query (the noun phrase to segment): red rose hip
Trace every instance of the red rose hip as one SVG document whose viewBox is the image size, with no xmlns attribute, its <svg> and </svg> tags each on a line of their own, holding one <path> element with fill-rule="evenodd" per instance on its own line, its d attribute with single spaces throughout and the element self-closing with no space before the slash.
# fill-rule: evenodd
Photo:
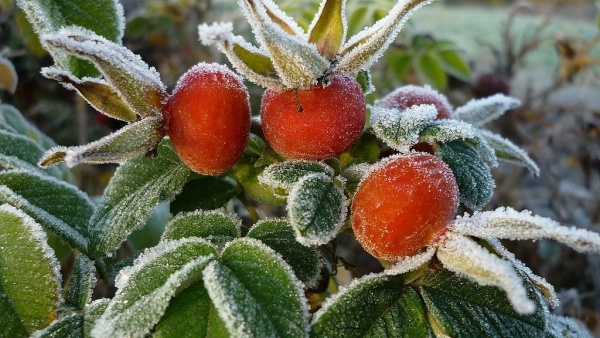
<svg viewBox="0 0 600 338">
<path fill-rule="evenodd" d="M 204 175 L 218 175 L 226 171 L 239 160 L 247 144 L 251 117 L 248 92 L 240 77 L 223 65 L 202 63 L 193 67 L 181 77 L 168 100 L 164 114 L 166 131 L 169 136 L 178 155 L 184 163 L 194 171 Z"/>
<path fill-rule="evenodd" d="M 366 106 L 363 92 L 356 80 L 350 77 L 342 76 L 335 76 L 327 87 L 317 86 L 307 89 L 293 89 L 283 90 L 267 89 L 262 97 L 261 112 L 262 128 L 268 142 L 276 152 L 288 158 L 311 160 L 319 160 L 337 156 L 349 148 L 362 134 L 366 116 Z"/>
<path fill-rule="evenodd" d="M 430 86 L 421 87 L 412 85 L 408 85 L 398 88 L 383 98 L 377 101 L 375 105 L 380 107 L 392 109 L 397 109 L 401 112 L 415 105 L 430 104 L 434 105 L 438 112 L 437 119 L 447 119 L 451 118 L 452 107 L 445 96 L 434 90 Z"/>
<path fill-rule="evenodd" d="M 418 253 L 427 246 L 433 243 L 444 233 L 455 215 L 459 200 L 458 187 L 454 176 L 447 164 L 437 157 L 427 153 L 411 153 L 403 155 L 395 155 L 385 159 L 371 171 L 367 175 L 361 182 L 354 197 L 351 208 L 351 220 L 355 236 L 364 249 L 375 257 L 385 261 L 395 261 Z"/>
</svg>

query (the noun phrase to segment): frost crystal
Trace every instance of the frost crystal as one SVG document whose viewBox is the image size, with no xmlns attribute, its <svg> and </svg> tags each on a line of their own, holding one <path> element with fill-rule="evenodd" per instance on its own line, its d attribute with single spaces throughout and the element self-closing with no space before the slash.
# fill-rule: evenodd
<svg viewBox="0 0 600 338">
<path fill-rule="evenodd" d="M 489 285 L 499 287 L 506 292 L 509 300 L 517 312 L 521 314 L 529 314 L 535 311 L 536 307 L 535 303 L 528 298 L 527 293 L 521 279 L 518 275 L 510 262 L 499 257 L 491 253 L 471 239 L 454 233 L 448 233 L 442 241 L 437 253 L 437 257 L 447 269 L 465 276 L 482 285 Z"/>
<path fill-rule="evenodd" d="M 540 169 L 535 162 L 521 149 L 509 140 L 501 136 L 483 129 L 479 129 L 479 132 L 482 138 L 485 139 L 492 149 L 494 149 L 498 159 L 507 162 L 525 167 L 535 176 L 539 176 Z"/>
<path fill-rule="evenodd" d="M 520 101 L 514 98 L 505 96 L 501 94 L 497 94 L 495 95 L 481 99 L 475 99 L 470 101 L 461 107 L 457 108 L 452 115 L 453 118 L 459 120 L 472 124 L 475 126 L 480 126 L 501 116 L 507 111 L 520 105 Z"/>
<path fill-rule="evenodd" d="M 231 22 L 219 23 L 214 22 L 212 25 L 204 24 L 199 25 L 198 28 L 199 39 L 204 45 L 209 46 L 214 44 L 218 44 L 223 41 L 231 40 L 234 36 L 232 32 L 233 32 L 233 25 Z"/>
<path fill-rule="evenodd" d="M 434 105 L 417 105 L 405 110 L 402 112 L 396 109 L 391 109 L 376 107 L 371 107 L 371 124 L 376 135 L 390 146 L 401 153 L 408 153 L 411 147 L 418 143 L 419 139 L 419 135 L 428 125 L 434 121 L 437 115 L 437 111 Z"/>
<path fill-rule="evenodd" d="M 436 251 L 435 247 L 427 247 L 426 251 L 415 255 L 406 257 L 401 259 L 397 262 L 390 268 L 385 270 L 384 273 L 387 275 L 397 275 L 412 271 L 427 263 L 431 260 L 434 255 Z"/>
<path fill-rule="evenodd" d="M 532 240 L 546 238 L 555 240 L 569 246 L 575 250 L 581 252 L 587 252 L 600 254 L 600 234 L 580 228 L 562 226 L 557 222 L 551 219 L 534 215 L 529 211 L 518 212 L 511 208 L 506 208 L 502 207 L 493 211 L 477 212 L 472 215 L 466 215 L 458 218 L 453 222 L 452 227 L 453 231 L 464 235 L 485 238 L 496 238 L 516 240 Z"/>
</svg>

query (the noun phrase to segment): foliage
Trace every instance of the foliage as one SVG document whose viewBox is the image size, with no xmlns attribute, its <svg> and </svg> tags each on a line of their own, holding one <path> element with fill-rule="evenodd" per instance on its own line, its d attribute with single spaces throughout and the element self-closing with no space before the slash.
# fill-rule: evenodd
<svg viewBox="0 0 600 338">
<path fill-rule="evenodd" d="M 498 185 L 491 174 L 501 160 L 527 168 L 535 177 L 541 172 L 531 157 L 511 141 L 486 128 L 488 124 L 519 105 L 519 101 L 503 94 L 468 102 L 453 111 L 449 119 L 436 120 L 435 106 L 417 104 L 405 110 L 367 106 L 370 118 L 356 143 L 337 156 L 319 161 L 283 158 L 266 143 L 259 119 L 253 119 L 248 144 L 242 158 L 225 173 L 213 176 L 195 174 L 179 157 L 176 147 L 166 136 L 165 103 L 169 95 L 160 73 L 122 43 L 125 21 L 122 5 L 116 1 L 46 2 L 19 0 L 19 4 L 55 61 L 55 66 L 40 69 L 43 75 L 76 92 L 97 111 L 126 125 L 112 134 L 85 145 L 62 147 L 39 130 L 12 105 L 0 106 L 0 336 L 74 337 L 181 337 L 318 337 L 445 336 L 538 337 L 588 336 L 587 332 L 571 319 L 550 313 L 557 300 L 553 287 L 515 258 L 497 239 L 520 240 L 550 238 L 583 253 L 600 254 L 600 235 L 594 231 L 565 227 L 548 218 L 509 208 L 486 210 Z M 324 0 L 303 28 L 270 0 L 240 0 L 240 6 L 256 37 L 259 48 L 233 32 L 232 23 L 202 24 L 198 29 L 201 42 L 215 45 L 250 82 L 275 90 L 328 86 L 333 75 L 358 77 L 366 93 L 372 88 L 368 69 L 394 64 L 398 78 L 406 78 L 411 67 L 427 82 L 444 89 L 449 75 L 466 78 L 468 69 L 450 42 L 414 33 L 408 46 L 394 46 L 394 40 L 410 15 L 429 1 L 409 0 L 396 2 L 384 12 L 371 14 L 380 21 L 361 31 L 355 28 L 363 23 L 357 13 L 348 18 L 345 0 Z M 352 237 L 350 204 L 361 184 L 395 152 L 410 159 L 418 146 L 424 144 L 449 167 L 448 177 L 457 183 L 462 206 L 471 211 L 448 221 L 444 232 L 438 234 L 415 255 L 380 262 L 384 269 L 353 265 L 335 251 L 343 235 Z M 118 163 L 118 168 L 96 201 L 73 181 L 74 166 L 81 164 Z M 134 231 L 147 227 L 153 214 L 167 212 L 171 213 L 160 220 L 161 237 L 138 252 L 132 251 Z M 1 87 L 12 92 L 18 78 L 7 60 L 0 58 L 1 71 L 11 76 Z M 69 248 L 71 260 L 59 262 L 51 238 L 56 238 Z M 337 269 L 354 272 L 344 287 L 338 287 Z M 393 50 L 387 61 L 373 65 L 389 46 Z M 92 290 L 108 290 L 113 285 L 117 292 L 98 297 Z M 144 22 L 130 20 L 134 32 Z M 388 217 L 382 209 L 374 217 Z"/>
</svg>

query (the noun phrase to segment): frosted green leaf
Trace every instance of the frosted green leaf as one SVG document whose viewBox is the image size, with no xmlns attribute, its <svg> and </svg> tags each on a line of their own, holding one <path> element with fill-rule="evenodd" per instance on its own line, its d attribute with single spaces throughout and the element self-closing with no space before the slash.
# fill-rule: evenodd
<svg viewBox="0 0 600 338">
<path fill-rule="evenodd" d="M 549 218 L 534 215 L 528 210 L 519 212 L 511 208 L 506 208 L 502 207 L 492 211 L 476 212 L 472 215 L 466 215 L 458 218 L 453 222 L 452 227 L 455 232 L 465 235 L 483 238 L 494 238 L 516 240 L 535 240 L 544 238 L 552 239 L 567 245 L 577 251 L 585 253 L 593 253 L 600 254 L 600 234 L 592 231 L 579 228 L 562 226 L 557 222 Z"/>
<path fill-rule="evenodd" d="M 63 301 L 61 305 L 61 310 L 66 311 L 70 310 L 81 311 L 85 310 L 87 304 L 91 301 L 93 289 L 96 284 L 96 270 L 93 262 L 86 256 L 80 253 L 76 258 L 71 273 L 63 290 Z"/>
<path fill-rule="evenodd" d="M 200 210 L 188 213 L 182 213 L 173 218 L 166 226 L 164 234 L 163 232 L 162 240 L 172 240 L 193 237 L 197 237 L 202 238 L 216 245 L 221 245 L 234 239 L 240 236 L 241 220 L 237 215 L 231 214 L 221 210 L 205 211 Z"/>
<path fill-rule="evenodd" d="M 229 178 L 225 177 L 200 176 L 187 182 L 180 194 L 170 203 L 170 210 L 173 215 L 177 214 L 181 212 L 198 210 L 196 209 L 209 210 L 216 209 L 222 207 L 233 198 L 241 192 L 240 186 L 236 182 Z"/>
<path fill-rule="evenodd" d="M 290 35 L 295 36 L 303 37 L 306 35 L 303 29 L 297 23 L 294 19 L 281 10 L 275 2 L 271 0 L 259 0 L 262 4 L 268 17 L 278 26 L 285 32 Z M 253 25 L 253 29 L 256 29 L 252 22 L 251 21 L 251 25 Z"/>
<path fill-rule="evenodd" d="M 278 77 L 277 73 L 268 53 L 260 49 L 245 41 L 243 37 L 232 34 L 233 26 L 229 21 L 228 23 L 213 23 L 212 25 L 204 24 L 199 25 L 198 32 L 200 41 L 205 45 L 217 45 L 220 51 L 226 55 L 228 59 L 235 68 L 240 73 L 256 84 L 269 88 L 285 88 Z"/>
<path fill-rule="evenodd" d="M 265 167 L 255 165 L 255 160 L 247 156 L 243 156 L 232 168 L 236 179 L 243 189 L 244 193 L 263 204 L 272 205 L 284 205 L 286 201 L 285 197 L 280 196 L 279 194 L 275 194 L 272 188 L 259 182 L 258 178 L 263 171 Z"/>
<path fill-rule="evenodd" d="M 230 243 L 223 251 L 220 260 L 211 262 L 203 272 L 204 283 L 210 297 L 219 315 L 232 337 L 255 337 L 259 338 L 280 337 L 307 337 L 309 328 L 308 321 L 308 310 L 301 284 L 287 263 L 271 249 L 257 240 L 248 238 L 243 238 Z"/>
<path fill-rule="evenodd" d="M 441 142 L 443 143 L 455 140 L 475 139 L 477 132 L 470 124 L 460 121 L 448 119 L 434 121 L 423 130 L 420 135 L 420 140 L 432 144 L 436 142 Z"/>
<path fill-rule="evenodd" d="M 342 47 L 340 53 L 341 59 L 336 69 L 338 73 L 352 74 L 362 70 L 368 69 L 383 53 L 394 40 L 404 24 L 408 19 L 416 10 L 424 5 L 433 2 L 430 0 L 399 0 L 385 17 L 379 20 L 372 26 L 363 30 L 349 39 Z"/>
<path fill-rule="evenodd" d="M 9 93 L 14 94 L 16 90 L 18 82 L 18 76 L 12 62 L 5 58 L 0 56 L 0 90 L 7 90 Z"/>
<path fill-rule="evenodd" d="M 116 42 L 120 41 L 124 34 L 125 20 L 122 6 L 117 0 L 78 1 L 74 0 L 55 0 L 50 2 L 41 0 L 18 0 L 17 3 L 26 14 L 27 18 L 34 28 L 37 34 L 40 35 L 54 32 L 63 27 L 73 25 L 87 28 L 112 41 Z M 97 71 L 90 63 L 79 60 L 56 49 L 45 46 L 50 52 L 59 67 L 72 73 L 77 77 L 97 75 Z"/>
<path fill-rule="evenodd" d="M 418 143 L 419 139 L 419 134 L 429 125 L 434 121 L 437 115 L 437 110 L 434 105 L 415 105 L 401 112 L 396 109 L 390 109 L 379 107 L 371 107 L 371 123 L 373 130 L 378 138 L 385 142 L 389 146 L 402 153 L 408 153 L 411 147 Z"/>
<path fill-rule="evenodd" d="M 500 160 L 525 167 L 535 176 L 539 176 L 539 168 L 535 162 L 524 151 L 509 140 L 497 134 L 484 130 L 479 130 L 480 135 L 485 139 L 490 146 L 495 152 L 497 158 Z"/>
<path fill-rule="evenodd" d="M 41 37 L 43 42 L 55 48 L 90 61 L 99 69 L 106 80 L 136 114 L 142 117 L 156 117 L 161 116 L 163 101 L 167 95 L 165 86 L 162 82 L 158 73 L 155 69 L 150 67 L 138 56 L 125 47 L 110 41 L 89 30 L 78 27 L 68 27 L 51 34 L 45 34 Z"/>
<path fill-rule="evenodd" d="M 198 281 L 185 289 L 172 299 L 160 321 L 154 329 L 153 333 L 153 337 L 158 338 L 179 338 L 183 337 L 206 338 L 228 338 L 230 336 L 225 326 L 210 299 L 202 281 Z"/>
<path fill-rule="evenodd" d="M 527 315 L 518 314 L 513 308 L 503 291 L 495 287 L 487 286 L 482 286 L 468 279 L 460 277 L 446 270 L 429 270 L 418 280 L 414 282 L 425 303 L 426 308 L 432 319 L 447 336 L 454 337 L 504 337 L 508 338 L 519 337 L 544 337 L 546 310 L 539 300 L 533 286 L 529 283 L 524 283 L 530 298 L 536 300 L 537 309 L 534 313 Z"/>
<path fill-rule="evenodd" d="M 571 318 L 554 315 L 548 315 L 547 318 L 546 337 L 557 338 L 592 338 L 591 333 L 586 330 L 586 329 L 582 324 Z"/>
<path fill-rule="evenodd" d="M 278 75 L 284 85 L 288 88 L 306 88 L 316 84 L 318 79 L 323 76 L 328 69 L 330 63 L 319 52 L 315 45 L 311 44 L 299 37 L 288 33 L 272 20 L 265 5 L 269 0 L 264 1 L 260 0 L 241 0 L 240 5 L 249 22 L 254 23 L 253 27 L 255 35 L 262 47 L 268 51 Z"/>
<path fill-rule="evenodd" d="M 87 239 L 88 233 L 87 224 L 94 210 L 94 206 L 87 196 L 74 186 L 51 177 L 21 170 L 0 171 L 0 202 L 10 204 L 26 213 L 34 219 L 43 227 L 57 235 L 72 247 L 87 252 Z"/>
<path fill-rule="evenodd" d="M 298 181 L 305 176 L 316 173 L 321 173 L 333 176 L 334 172 L 332 168 L 321 162 L 298 160 L 293 160 L 291 161 L 281 162 L 273 164 L 265 168 L 265 169 L 258 177 L 259 182 L 269 186 L 274 189 L 281 189 L 289 192 Z"/>
<path fill-rule="evenodd" d="M 0 335 L 9 337 L 18 336 L 25 336 L 46 327 L 54 320 L 61 290 L 61 282 L 60 265 L 55 256 L 54 252 L 47 243 L 46 234 L 39 224 L 26 214 L 10 205 L 5 204 L 0 207 L 0 321 Z"/>
<path fill-rule="evenodd" d="M 495 184 L 488 165 L 483 161 L 477 152 L 463 141 L 458 140 L 440 144 L 437 153 L 449 166 L 452 170 L 457 181 L 459 189 L 461 201 L 469 208 L 475 210 L 479 210 L 489 202 L 493 195 Z"/>
<path fill-rule="evenodd" d="M 55 321 L 49 326 L 42 330 L 34 332 L 31 336 L 31 338 L 58 338 L 62 337 L 77 338 L 84 338 L 84 332 L 83 327 L 84 323 L 84 319 L 83 315 L 75 313 L 62 317 Z"/>
<path fill-rule="evenodd" d="M 38 144 L 44 149 L 48 149 L 57 145 L 53 140 L 38 129 L 35 125 L 30 122 L 13 106 L 4 104 L 0 104 L 0 125 L 4 124 L 12 128 L 17 133 L 21 135 L 26 136 Z"/>
<path fill-rule="evenodd" d="M 118 290 L 101 317 L 97 320 L 91 332 L 91 336 L 102 337 L 145 337 L 158 322 L 167 308 L 171 299 L 182 288 L 186 287 L 199 278 L 201 272 L 217 253 L 215 248 L 206 241 L 196 238 L 162 242 L 156 246 L 143 252 L 136 260 L 133 266 L 122 269 L 115 281 Z"/>
<path fill-rule="evenodd" d="M 318 50 L 326 59 L 330 60 L 334 59 L 337 55 L 345 38 L 347 30 L 347 24 L 345 14 L 345 6 L 346 0 L 323 0 L 318 11 L 308 29 L 308 42 L 316 45 Z"/>
<path fill-rule="evenodd" d="M 514 98 L 505 96 L 501 94 L 494 94 L 496 95 L 481 99 L 475 99 L 468 102 L 464 105 L 456 109 L 452 114 L 452 118 L 466 122 L 476 126 L 480 126 L 499 117 L 509 110 L 519 106 L 520 104 L 520 100 Z"/>
<path fill-rule="evenodd" d="M 290 222 L 296 233 L 296 237 L 297 241 L 305 245 L 319 245 L 327 243 L 336 236 L 346 217 L 347 206 L 344 193 L 328 175 L 321 173 L 307 175 L 300 179 L 290 192 L 288 199 L 287 208 Z"/>
<path fill-rule="evenodd" d="M 102 315 L 106 309 L 111 299 L 105 298 L 101 298 L 103 299 L 98 299 L 91 302 L 86 308 L 84 319 L 84 324 L 83 328 L 84 332 L 84 337 L 91 337 L 91 331 L 96 322 Z"/>
<path fill-rule="evenodd" d="M 320 270 L 322 263 L 319 253 L 315 247 L 308 247 L 301 244 L 296 240 L 294 231 L 288 221 L 284 220 L 261 220 L 254 225 L 247 234 L 247 237 L 257 239 L 281 255 L 284 260 L 290 265 L 298 279 L 306 285 L 311 286 L 318 281 Z"/>
<path fill-rule="evenodd" d="M 144 155 L 149 151 L 154 149 L 164 136 L 162 126 L 163 121 L 161 117 L 149 117 L 130 124 L 109 135 L 88 144 L 80 146 L 66 147 L 60 146 L 50 149 L 44 154 L 38 164 L 43 167 L 48 167 L 64 161 L 70 168 L 82 163 L 94 164 L 111 163 L 119 163 L 124 162 L 140 155 Z"/>
<path fill-rule="evenodd" d="M 372 274 L 362 278 L 354 280 L 351 284 L 327 299 L 319 311 L 314 315 L 311 333 L 311 337 L 337 337 L 341 338 L 368 337 L 429 337 L 433 336 L 428 324 L 425 310 L 421 300 L 413 288 L 406 285 L 407 281 L 404 277 L 399 275 L 393 276 Z"/>
<path fill-rule="evenodd" d="M 172 200 L 181 190 L 191 172 L 183 163 L 179 161 L 169 141 L 164 141 L 159 147 L 158 152 L 159 156 L 155 158 L 139 157 L 124 164 L 118 168 L 106 189 L 97 210 L 90 221 L 90 253 L 94 258 L 109 254 L 120 246 L 127 238 L 132 231 L 143 226 L 150 216 L 155 205 L 160 202 Z"/>
<path fill-rule="evenodd" d="M 528 298 L 527 291 L 523 285 L 523 280 L 517 273 L 510 261 L 501 258 L 481 246 L 473 240 L 467 237 L 458 234 L 451 233 L 447 234 L 437 252 L 437 256 L 444 267 L 481 285 L 489 285 L 498 287 L 505 291 L 510 302 L 517 313 L 522 314 L 528 314 L 533 313 L 536 309 L 536 304 Z"/>
<path fill-rule="evenodd" d="M 28 137 L 9 131 L 0 129 L 0 153 L 7 156 L 15 157 L 35 166 L 44 152 L 44 149 L 34 141 Z"/>
<path fill-rule="evenodd" d="M 67 89 L 76 91 L 82 97 L 94 108 L 100 112 L 112 118 L 124 121 L 131 122 L 137 119 L 137 115 L 124 101 L 117 92 L 109 83 L 102 79 L 90 78 L 88 77 L 80 79 L 68 72 L 55 67 L 42 68 L 41 73 L 44 77 L 55 80 L 63 85 Z"/>
</svg>

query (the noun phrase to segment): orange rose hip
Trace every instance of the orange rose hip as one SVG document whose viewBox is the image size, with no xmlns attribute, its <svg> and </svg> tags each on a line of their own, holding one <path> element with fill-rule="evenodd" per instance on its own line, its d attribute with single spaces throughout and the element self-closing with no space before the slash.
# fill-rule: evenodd
<svg viewBox="0 0 600 338">
<path fill-rule="evenodd" d="M 167 102 L 164 114 L 166 130 L 180 159 L 195 172 L 205 175 L 218 175 L 226 171 L 239 160 L 247 144 L 251 117 L 248 92 L 240 77 L 223 65 L 202 63 L 193 67 L 180 78 Z"/>
<path fill-rule="evenodd" d="M 371 171 L 367 175 L 361 182 L 354 197 L 351 208 L 351 219 L 355 236 L 364 249 L 375 257 L 385 261 L 396 261 L 402 258 L 416 254 L 442 236 L 455 215 L 459 201 L 458 186 L 451 170 L 440 158 L 427 153 L 411 153 L 404 155 L 395 155 L 385 159 Z"/>
</svg>

